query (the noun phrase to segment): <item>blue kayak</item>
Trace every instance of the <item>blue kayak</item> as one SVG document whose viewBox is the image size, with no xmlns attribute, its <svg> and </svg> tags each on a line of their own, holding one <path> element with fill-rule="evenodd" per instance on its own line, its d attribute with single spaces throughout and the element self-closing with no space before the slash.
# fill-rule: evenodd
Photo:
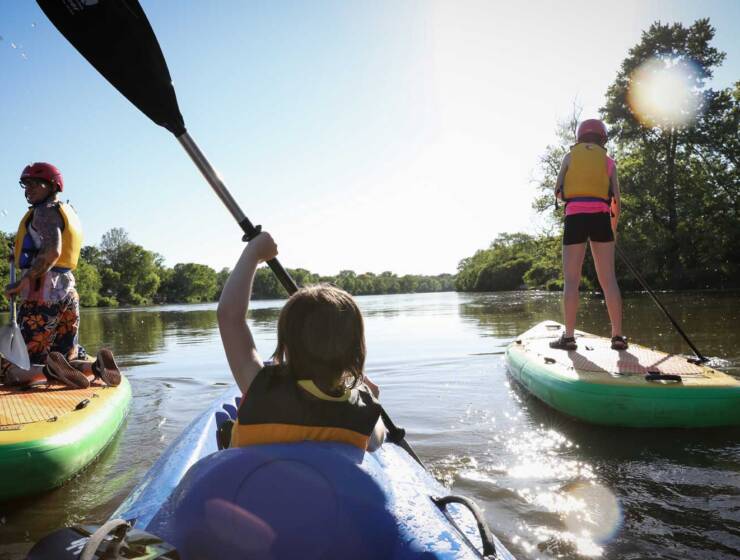
<svg viewBox="0 0 740 560">
<path fill-rule="evenodd" d="M 215 434 L 220 422 L 235 417 L 240 395 L 232 388 L 187 426 L 176 441 L 172 443 L 111 517 L 130 520 L 134 527 L 155 535 L 174 546 L 183 558 L 255 558 L 266 559 L 371 558 L 394 559 L 421 558 L 494 558 L 513 560 L 513 555 L 467 510 L 465 498 L 457 499 L 402 448 L 389 442 L 371 454 L 345 444 L 317 442 L 262 445 L 218 451 Z M 490 541 L 484 555 L 484 541 Z"/>
<path fill-rule="evenodd" d="M 179 559 L 183 560 L 238 559 L 266 560 L 373 559 L 394 560 L 417 559 L 515 559 L 489 530 L 478 507 L 466 497 L 453 495 L 429 474 L 405 442 L 401 446 L 387 442 L 372 454 L 346 444 L 325 442 L 258 445 L 234 449 L 218 450 L 216 433 L 221 423 L 235 418 L 240 397 L 234 387 L 189 424 L 150 469 L 106 524 L 100 527 L 78 526 L 59 530 L 39 542 L 27 557 L 32 560 L 94 558 Z M 120 542 L 112 537 L 122 527 L 127 533 L 119 535 Z M 120 557 L 118 545 L 129 551 Z"/>
</svg>

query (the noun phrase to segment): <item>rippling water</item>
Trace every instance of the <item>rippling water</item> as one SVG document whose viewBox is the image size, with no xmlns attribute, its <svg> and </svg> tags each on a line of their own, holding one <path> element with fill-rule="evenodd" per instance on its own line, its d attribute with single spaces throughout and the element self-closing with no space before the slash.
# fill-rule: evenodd
<svg viewBox="0 0 740 560">
<path fill-rule="evenodd" d="M 507 344 L 537 321 L 559 318 L 559 295 L 528 292 L 474 295 L 455 293 L 358 297 L 366 318 L 369 374 L 381 387 L 381 399 L 396 423 L 407 428 L 408 439 L 438 479 L 481 504 L 491 528 L 519 558 L 684 558 L 737 559 L 740 548 L 740 430 L 645 430 L 601 428 L 570 421 L 528 397 L 507 376 L 503 353 Z M 0 505 L 0 558 L 21 559 L 34 540 L 65 523 L 102 521 L 111 513 L 155 459 L 189 421 L 232 382 L 218 338 L 214 305 L 83 311 L 82 341 L 91 351 L 103 344 L 113 347 L 133 386 L 134 404 L 125 428 L 99 460 L 63 488 L 34 499 Z M 698 347 L 726 372 L 740 376 L 740 298 L 735 294 L 680 293 L 660 295 Z M 638 342 L 677 353 L 689 350 L 646 295 L 625 298 L 626 333 Z M 279 301 L 255 302 L 250 315 L 263 359 L 272 352 Z M 609 331 L 602 299 L 584 297 L 579 328 L 605 336 Z"/>
</svg>

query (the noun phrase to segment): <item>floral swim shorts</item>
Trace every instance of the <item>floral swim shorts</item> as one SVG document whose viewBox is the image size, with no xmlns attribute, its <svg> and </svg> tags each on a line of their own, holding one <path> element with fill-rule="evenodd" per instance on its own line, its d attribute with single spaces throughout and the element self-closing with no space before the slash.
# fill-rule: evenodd
<svg viewBox="0 0 740 560">
<path fill-rule="evenodd" d="M 79 298 L 77 291 L 73 289 L 60 300 L 55 302 L 48 302 L 36 300 L 26 300 L 21 303 L 18 312 L 18 322 L 27 347 L 31 363 L 36 364 L 45 364 L 47 356 L 50 352 L 61 352 L 68 360 L 77 359 L 83 359 L 84 350 L 78 345 L 78 333 L 80 321 Z"/>
</svg>

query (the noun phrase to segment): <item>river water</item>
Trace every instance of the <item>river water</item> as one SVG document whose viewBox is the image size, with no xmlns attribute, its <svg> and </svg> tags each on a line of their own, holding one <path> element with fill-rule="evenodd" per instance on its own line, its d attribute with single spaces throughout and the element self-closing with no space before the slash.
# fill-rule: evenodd
<svg viewBox="0 0 740 560">
<path fill-rule="evenodd" d="M 367 372 L 381 387 L 381 399 L 395 422 L 407 430 L 407 439 L 438 479 L 459 493 L 476 499 L 493 530 L 520 559 L 551 558 L 677 558 L 728 559 L 740 556 L 740 429 L 692 430 L 603 429 L 569 420 L 527 396 L 507 375 L 503 351 L 518 334 L 544 319 L 559 319 L 559 294 L 512 292 L 493 294 L 429 294 L 357 297 L 366 319 L 368 353 Z M 21 559 L 34 540 L 63 524 L 104 521 L 159 455 L 189 421 L 232 382 L 220 343 L 213 304 L 110 310 L 83 310 L 81 340 L 93 353 L 102 343 L 113 348 L 133 387 L 134 403 L 123 431 L 96 462 L 64 487 L 43 496 L 0 506 L 0 558 Z M 740 377 L 740 299 L 737 294 L 675 293 L 660 296 L 703 353 L 716 358 L 715 366 Z M 626 335 L 641 343 L 675 353 L 689 350 L 647 295 L 630 295 L 625 300 Z M 273 350 L 280 301 L 257 301 L 249 313 L 263 359 Z M 603 300 L 584 295 L 578 328 L 606 336 L 609 332 Z"/>
</svg>

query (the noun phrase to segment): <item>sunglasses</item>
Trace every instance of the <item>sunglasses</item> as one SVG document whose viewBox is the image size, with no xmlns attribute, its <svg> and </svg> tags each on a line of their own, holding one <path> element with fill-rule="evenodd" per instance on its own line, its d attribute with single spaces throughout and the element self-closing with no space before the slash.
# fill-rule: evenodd
<svg viewBox="0 0 740 560">
<path fill-rule="evenodd" d="M 27 188 L 36 186 L 37 187 L 48 188 L 49 186 L 45 180 L 39 179 L 26 178 L 19 181 L 20 187 L 25 190 Z"/>
</svg>

